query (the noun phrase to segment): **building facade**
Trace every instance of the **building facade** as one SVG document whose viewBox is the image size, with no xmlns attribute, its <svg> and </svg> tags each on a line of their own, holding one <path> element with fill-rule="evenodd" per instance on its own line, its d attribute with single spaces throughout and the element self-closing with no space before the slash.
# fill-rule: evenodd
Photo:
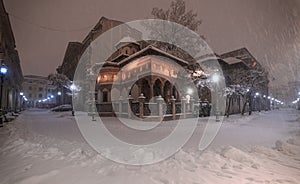
<svg viewBox="0 0 300 184">
<path fill-rule="evenodd" d="M 25 105 L 30 108 L 39 107 L 52 107 L 56 105 L 57 105 L 57 87 L 52 85 L 50 81 L 46 77 L 30 75 L 25 75 L 22 87 L 24 97 L 26 97 L 27 101 L 25 102 L 23 98 L 23 104 L 27 104 Z"/>
<path fill-rule="evenodd" d="M 21 105 L 19 95 L 21 90 L 23 78 L 18 52 L 16 49 L 15 41 L 9 18 L 4 6 L 3 0 L 1 0 L 0 3 L 0 55 L 1 65 L 4 64 L 8 68 L 6 75 L 1 76 L 3 80 L 1 80 L 2 92 L 0 108 L 6 111 L 18 111 Z"/>
</svg>

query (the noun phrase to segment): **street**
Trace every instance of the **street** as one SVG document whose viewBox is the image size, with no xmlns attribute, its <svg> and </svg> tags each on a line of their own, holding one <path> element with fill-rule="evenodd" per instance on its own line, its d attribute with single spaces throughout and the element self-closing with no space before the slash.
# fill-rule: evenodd
<svg viewBox="0 0 300 184">
<path fill-rule="evenodd" d="M 200 183 L 297 183 L 299 179 L 300 166 L 299 111 L 292 109 L 283 109 L 258 113 L 248 116 L 233 115 L 225 119 L 218 134 L 208 149 L 203 152 L 197 151 L 197 147 L 206 123 L 206 118 L 201 118 L 192 137 L 186 144 L 183 149 L 167 160 L 147 166 L 129 166 L 116 163 L 108 160 L 93 150 L 86 142 L 82 136 L 71 112 L 51 112 L 46 110 L 30 109 L 22 113 L 15 121 L 0 129 L 1 139 L 0 144 L 1 155 L 0 171 L 1 183 L 5 184 L 14 183 L 24 184 L 45 183 L 113 183 L 138 183 L 142 182 L 147 183 L 189 183 L 196 181 Z M 116 134 L 130 142 L 142 143 L 149 138 L 134 140 L 134 136 L 125 135 L 126 130 L 119 125 L 115 117 L 106 117 L 102 119 L 109 130 L 114 130 Z M 166 123 L 160 128 L 149 135 L 158 139 L 174 128 L 172 121 Z"/>
</svg>

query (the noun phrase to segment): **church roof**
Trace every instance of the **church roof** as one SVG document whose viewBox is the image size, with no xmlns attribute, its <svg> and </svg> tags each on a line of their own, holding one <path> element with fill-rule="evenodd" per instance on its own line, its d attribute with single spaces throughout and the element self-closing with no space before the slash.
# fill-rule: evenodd
<svg viewBox="0 0 300 184">
<path fill-rule="evenodd" d="M 224 61 L 228 64 L 230 65 L 240 63 L 244 63 L 243 60 L 233 57 L 227 57 L 229 58 L 224 58 L 223 61 Z"/>
<path fill-rule="evenodd" d="M 126 36 L 124 37 L 114 46 L 118 49 L 130 43 L 133 43 L 139 45 L 135 39 L 129 36 Z"/>
<path fill-rule="evenodd" d="M 147 55 L 151 55 L 151 54 L 155 55 L 159 55 L 164 56 L 173 60 L 179 64 L 185 66 L 189 64 L 190 63 L 186 61 L 175 56 L 157 48 L 151 45 L 149 45 L 143 49 L 133 54 L 117 63 L 115 63 L 108 61 L 106 63 L 111 65 L 120 66 L 124 66 L 130 62 L 131 61 L 140 57 Z"/>
<path fill-rule="evenodd" d="M 252 67 L 256 65 L 258 63 L 257 61 L 252 54 L 251 54 L 247 48 L 244 47 L 233 51 L 231 51 L 227 53 L 222 54 L 221 57 L 222 59 L 233 58 L 235 58 L 241 60 L 247 65 L 250 67 L 252 66 Z M 230 60 L 232 59 L 228 59 Z"/>
</svg>

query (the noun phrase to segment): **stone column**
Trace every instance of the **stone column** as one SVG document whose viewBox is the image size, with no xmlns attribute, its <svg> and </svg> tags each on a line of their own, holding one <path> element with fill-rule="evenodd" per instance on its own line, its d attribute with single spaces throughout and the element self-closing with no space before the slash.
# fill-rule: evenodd
<svg viewBox="0 0 300 184">
<path fill-rule="evenodd" d="M 142 92 L 141 94 L 138 98 L 139 104 L 139 117 L 142 118 L 143 118 L 144 114 L 144 108 L 145 98 L 146 98 Z"/>
<path fill-rule="evenodd" d="M 154 94 L 153 90 L 154 84 L 151 78 L 150 80 L 150 84 L 149 82 L 150 90 L 149 95 L 149 99 L 152 99 L 154 96 Z"/>
<path fill-rule="evenodd" d="M 128 118 L 132 118 L 131 104 L 132 104 L 133 99 L 130 94 L 127 99 L 128 101 L 128 108 L 127 106 L 128 110 L 127 108 L 128 114 Z"/>
<path fill-rule="evenodd" d="M 183 97 L 182 96 L 181 103 L 181 114 L 183 114 L 183 118 L 186 118 L 186 99 Z"/>
<path fill-rule="evenodd" d="M 164 83 L 161 83 L 160 91 L 160 95 L 163 96 L 164 96 Z"/>
<path fill-rule="evenodd" d="M 157 99 L 155 100 L 157 100 L 158 108 L 158 114 L 161 122 L 163 119 L 163 102 L 164 100 L 160 94 Z"/>
<path fill-rule="evenodd" d="M 173 85 L 174 84 L 170 83 L 170 90 L 169 88 L 170 92 L 170 96 L 174 98 L 173 89 Z"/>
<path fill-rule="evenodd" d="M 143 85 L 141 80 L 140 79 L 137 83 L 138 87 L 138 94 L 141 94 L 142 92 L 142 85 Z"/>
<path fill-rule="evenodd" d="M 172 119 L 175 120 L 176 118 L 176 100 L 173 95 L 170 100 L 171 100 L 172 110 Z"/>
</svg>

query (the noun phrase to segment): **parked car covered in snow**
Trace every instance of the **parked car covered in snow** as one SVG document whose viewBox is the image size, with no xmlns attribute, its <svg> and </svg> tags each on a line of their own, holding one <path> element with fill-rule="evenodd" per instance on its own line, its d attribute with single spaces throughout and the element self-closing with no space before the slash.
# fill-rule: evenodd
<svg viewBox="0 0 300 184">
<path fill-rule="evenodd" d="M 63 104 L 65 105 L 62 105 L 52 108 L 51 111 L 59 112 L 64 111 L 72 111 L 73 107 L 72 109 L 72 105 L 68 104 Z"/>
</svg>

